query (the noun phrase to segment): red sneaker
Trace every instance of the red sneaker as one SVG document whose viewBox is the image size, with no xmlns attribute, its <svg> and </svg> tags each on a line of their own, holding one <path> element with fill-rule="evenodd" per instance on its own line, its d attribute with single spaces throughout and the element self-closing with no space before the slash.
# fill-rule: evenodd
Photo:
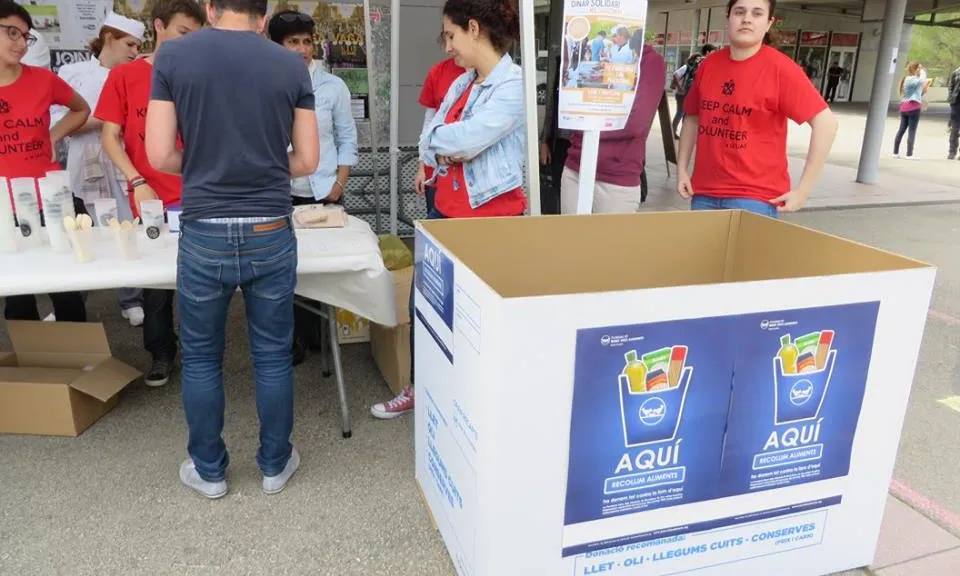
<svg viewBox="0 0 960 576">
<path fill-rule="evenodd" d="M 391 419 L 414 411 L 414 390 L 408 386 L 398 395 L 394 398 L 387 402 L 377 404 L 371 407 L 371 414 L 378 419 Z"/>
</svg>

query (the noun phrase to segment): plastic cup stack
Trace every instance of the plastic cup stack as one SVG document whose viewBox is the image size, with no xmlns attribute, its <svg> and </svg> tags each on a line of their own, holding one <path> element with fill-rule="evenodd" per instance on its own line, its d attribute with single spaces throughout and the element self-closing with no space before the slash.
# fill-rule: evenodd
<svg viewBox="0 0 960 576">
<path fill-rule="evenodd" d="M 63 253 L 70 252 L 72 248 L 71 242 L 63 223 L 64 219 L 68 217 L 75 217 L 75 210 L 73 202 L 72 193 L 69 188 L 69 179 L 67 171 L 50 171 L 45 177 L 38 180 L 41 197 L 43 203 L 46 228 L 52 250 Z"/>
<path fill-rule="evenodd" d="M 39 203 L 36 192 L 36 180 L 32 178 L 16 178 L 10 180 L 17 220 L 22 240 L 21 245 L 27 248 L 33 248 L 41 246 L 45 243 L 41 229 L 41 223 L 39 209 Z"/>
<path fill-rule="evenodd" d="M 12 253 L 16 252 L 18 247 L 17 236 L 12 203 L 7 179 L 0 177 L 0 253 Z"/>
</svg>

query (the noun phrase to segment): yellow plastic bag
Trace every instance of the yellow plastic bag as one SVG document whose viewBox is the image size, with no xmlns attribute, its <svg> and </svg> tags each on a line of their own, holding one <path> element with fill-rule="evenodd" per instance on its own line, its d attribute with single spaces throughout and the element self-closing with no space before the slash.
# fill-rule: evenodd
<svg viewBox="0 0 960 576">
<path fill-rule="evenodd" d="M 413 265 L 414 261 L 413 254 L 404 242 L 397 235 L 379 235 L 379 245 L 385 267 L 391 271 L 400 270 Z"/>
</svg>

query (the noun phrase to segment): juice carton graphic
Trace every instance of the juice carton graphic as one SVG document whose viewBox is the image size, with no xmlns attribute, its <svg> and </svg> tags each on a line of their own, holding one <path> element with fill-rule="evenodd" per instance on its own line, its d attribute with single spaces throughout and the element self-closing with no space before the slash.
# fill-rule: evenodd
<svg viewBox="0 0 960 576">
<path fill-rule="evenodd" d="M 814 419 L 818 418 L 829 386 L 837 351 L 831 348 L 834 334 L 833 330 L 823 330 L 804 335 L 791 342 L 789 334 L 781 337 L 781 348 L 773 360 L 773 365 L 775 392 L 775 423 L 779 425 Z"/>
<path fill-rule="evenodd" d="M 686 366 L 687 346 L 672 346 L 644 354 L 641 360 L 635 350 L 625 353 L 626 365 L 618 379 L 625 446 L 630 447 L 673 440 L 677 434 L 694 367 Z"/>
</svg>

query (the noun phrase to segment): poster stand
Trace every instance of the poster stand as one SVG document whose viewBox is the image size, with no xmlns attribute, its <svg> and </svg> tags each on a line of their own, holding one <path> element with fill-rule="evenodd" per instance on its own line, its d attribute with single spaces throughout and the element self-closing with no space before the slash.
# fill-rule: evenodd
<svg viewBox="0 0 960 576">
<path fill-rule="evenodd" d="M 583 132 L 582 152 L 579 175 L 579 186 L 577 208 L 577 214 L 592 214 L 595 186 L 595 180 L 599 153 L 600 131 L 596 130 Z"/>
<path fill-rule="evenodd" d="M 381 194 L 379 184 L 379 161 L 380 157 L 379 140 L 377 133 L 379 124 L 378 104 L 376 100 L 377 74 L 375 68 L 374 48 L 371 19 L 371 7 L 370 0 L 363 0 L 365 34 L 368 84 L 368 104 L 370 120 L 369 122 L 371 149 L 371 158 L 374 198 L 375 210 L 375 229 L 379 234 L 382 230 L 381 221 Z M 396 225 L 395 218 L 392 222 L 392 230 Z"/>
</svg>

